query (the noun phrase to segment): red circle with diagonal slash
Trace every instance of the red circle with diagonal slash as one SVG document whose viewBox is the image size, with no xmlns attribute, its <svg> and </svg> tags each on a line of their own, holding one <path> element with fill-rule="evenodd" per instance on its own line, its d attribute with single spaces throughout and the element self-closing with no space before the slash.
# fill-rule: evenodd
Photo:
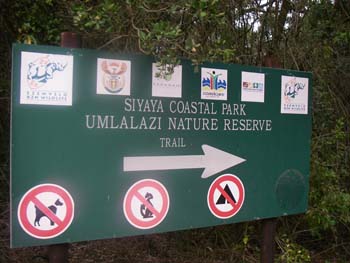
<svg viewBox="0 0 350 263">
<path fill-rule="evenodd" d="M 208 206 L 212 214 L 217 217 L 222 219 L 226 219 L 231 217 L 238 213 L 242 206 L 245 198 L 245 192 L 243 184 L 239 178 L 234 175 L 230 174 L 224 174 L 214 180 L 209 188 L 207 199 Z M 224 187 L 225 183 L 227 185 L 233 185 L 235 189 L 236 195 L 235 199 L 237 199 L 237 195 L 239 199 L 235 201 L 225 192 Z M 224 206 L 232 207 L 227 210 L 221 208 L 222 204 L 216 204 L 217 198 L 215 198 L 215 193 L 218 193 L 223 196 L 226 200 L 228 204 Z"/>
<path fill-rule="evenodd" d="M 165 187 L 159 182 L 155 180 L 150 179 L 146 179 L 137 182 L 129 188 L 125 196 L 123 206 L 124 213 L 126 218 L 130 224 L 137 228 L 142 229 L 148 229 L 152 228 L 156 226 L 162 222 L 166 216 L 169 208 L 169 198 L 168 193 Z M 152 212 L 152 219 L 144 219 L 137 213 L 138 207 L 132 207 L 136 203 L 143 205 Z M 141 193 L 145 189 L 149 189 L 149 191 L 156 195 L 158 200 L 154 200 L 159 204 L 158 207 L 152 206 Z"/>
<path fill-rule="evenodd" d="M 34 187 L 27 191 L 20 201 L 18 208 L 18 219 L 21 226 L 26 233 L 36 238 L 41 239 L 47 239 L 55 237 L 61 234 L 68 228 L 72 221 L 74 216 L 74 204 L 73 200 L 71 196 L 65 189 L 60 186 L 53 184 L 42 184 Z M 31 203 L 35 205 L 44 215 L 54 222 L 56 226 L 49 230 L 41 229 L 33 225 L 33 222 L 30 222 L 29 218 L 28 207 Z M 45 200 L 41 200 L 37 196 L 44 193 L 58 195 L 62 199 L 63 203 L 66 207 L 66 212 L 63 218 L 60 218 L 47 207 L 43 202 Z"/>
</svg>

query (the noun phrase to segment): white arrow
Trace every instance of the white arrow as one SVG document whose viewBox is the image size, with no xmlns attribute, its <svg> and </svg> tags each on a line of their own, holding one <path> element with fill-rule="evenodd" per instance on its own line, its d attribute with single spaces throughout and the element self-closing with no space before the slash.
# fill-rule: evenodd
<svg viewBox="0 0 350 263">
<path fill-rule="evenodd" d="M 205 155 L 194 155 L 172 156 L 150 156 L 128 157 L 124 157 L 124 171 L 137 171 L 160 170 L 189 169 L 201 168 L 205 168 L 201 176 L 203 178 L 207 178 L 219 172 L 239 164 L 246 160 L 231 154 L 208 145 L 202 145 L 202 149 Z"/>
</svg>

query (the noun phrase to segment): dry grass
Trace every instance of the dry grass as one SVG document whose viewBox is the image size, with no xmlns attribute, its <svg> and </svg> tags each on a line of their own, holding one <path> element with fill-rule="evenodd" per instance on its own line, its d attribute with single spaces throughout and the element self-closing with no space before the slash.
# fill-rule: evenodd
<svg viewBox="0 0 350 263">
<path fill-rule="evenodd" d="M 209 263 L 240 262 L 254 263 L 258 262 L 259 254 L 248 252 L 236 247 L 229 239 L 224 242 L 231 244 L 227 247 L 222 241 L 217 241 L 220 229 L 212 228 L 183 231 L 160 234 L 95 241 L 73 243 L 69 245 L 69 262 L 73 263 L 90 262 L 116 262 L 120 263 L 139 262 L 146 262 L 163 263 L 167 262 L 182 263 Z M 0 262 L 31 262 L 35 263 L 48 262 L 47 251 L 48 247 L 36 247 L 16 249 L 9 249 L 8 244 L 8 238 L 1 243 L 0 249 L 2 253 L 0 257 Z M 1 235 L 9 236 L 5 228 Z"/>
</svg>

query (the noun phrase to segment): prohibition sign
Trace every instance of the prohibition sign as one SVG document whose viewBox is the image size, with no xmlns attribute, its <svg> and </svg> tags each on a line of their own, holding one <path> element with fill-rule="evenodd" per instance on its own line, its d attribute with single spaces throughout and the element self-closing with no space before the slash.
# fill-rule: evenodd
<svg viewBox="0 0 350 263">
<path fill-rule="evenodd" d="M 169 208 L 169 198 L 168 193 L 165 187 L 159 182 L 155 180 L 149 179 L 145 179 L 137 182 L 130 187 L 125 196 L 123 206 L 124 214 L 129 223 L 135 227 L 141 229 L 148 229 L 152 228 L 156 226 L 162 222 L 166 216 Z"/>
<path fill-rule="evenodd" d="M 70 225 L 74 216 L 74 203 L 70 194 L 62 187 L 54 184 L 41 184 L 32 188 L 25 193 L 20 202 L 18 208 L 18 219 L 21 226 L 24 231 L 31 236 L 40 239 L 49 239 L 57 236 L 63 233 Z"/>
<path fill-rule="evenodd" d="M 245 196 L 245 192 L 243 184 L 240 179 L 236 176 L 231 174 L 224 174 L 214 180 L 209 188 L 207 197 L 207 201 L 209 209 L 213 215 L 217 217 L 222 219 L 226 219 L 231 217 L 238 213 L 242 206 L 244 201 Z"/>
</svg>

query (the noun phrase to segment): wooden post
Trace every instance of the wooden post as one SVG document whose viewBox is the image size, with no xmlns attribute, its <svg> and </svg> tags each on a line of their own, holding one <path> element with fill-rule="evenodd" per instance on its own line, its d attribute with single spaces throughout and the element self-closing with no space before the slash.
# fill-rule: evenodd
<svg viewBox="0 0 350 263">
<path fill-rule="evenodd" d="M 49 262 L 52 263 L 68 263 L 69 261 L 69 244 L 67 243 L 62 243 L 64 244 L 59 244 L 49 245 L 47 250 L 47 254 Z M 78 34 L 70 32 L 62 32 L 61 35 L 61 42 L 60 46 L 62 47 L 71 48 L 80 48 L 82 45 L 81 38 Z"/>
<path fill-rule="evenodd" d="M 270 263 L 274 262 L 275 248 L 275 238 L 276 232 L 277 218 L 268 218 L 270 219 L 266 219 L 262 220 L 262 232 L 261 251 L 261 255 L 260 262 L 263 263 Z M 266 55 L 263 60 L 263 64 L 265 67 L 280 68 L 281 68 L 281 64 L 278 58 L 278 57 L 271 55 Z"/>
<path fill-rule="evenodd" d="M 49 263 L 68 263 L 69 261 L 69 244 L 67 243 L 62 243 L 64 244 L 58 244 L 50 245 L 49 244 L 47 253 L 48 257 Z"/>
<path fill-rule="evenodd" d="M 276 233 L 277 218 L 271 218 L 270 219 L 266 219 L 262 220 L 263 227 L 262 232 L 261 254 L 261 257 L 260 262 L 263 263 L 270 263 L 274 262 L 275 248 L 275 242 L 274 240 Z"/>
<path fill-rule="evenodd" d="M 61 35 L 61 47 L 72 48 L 81 48 L 82 46 L 81 36 L 76 33 L 70 32 L 62 32 Z"/>
</svg>

